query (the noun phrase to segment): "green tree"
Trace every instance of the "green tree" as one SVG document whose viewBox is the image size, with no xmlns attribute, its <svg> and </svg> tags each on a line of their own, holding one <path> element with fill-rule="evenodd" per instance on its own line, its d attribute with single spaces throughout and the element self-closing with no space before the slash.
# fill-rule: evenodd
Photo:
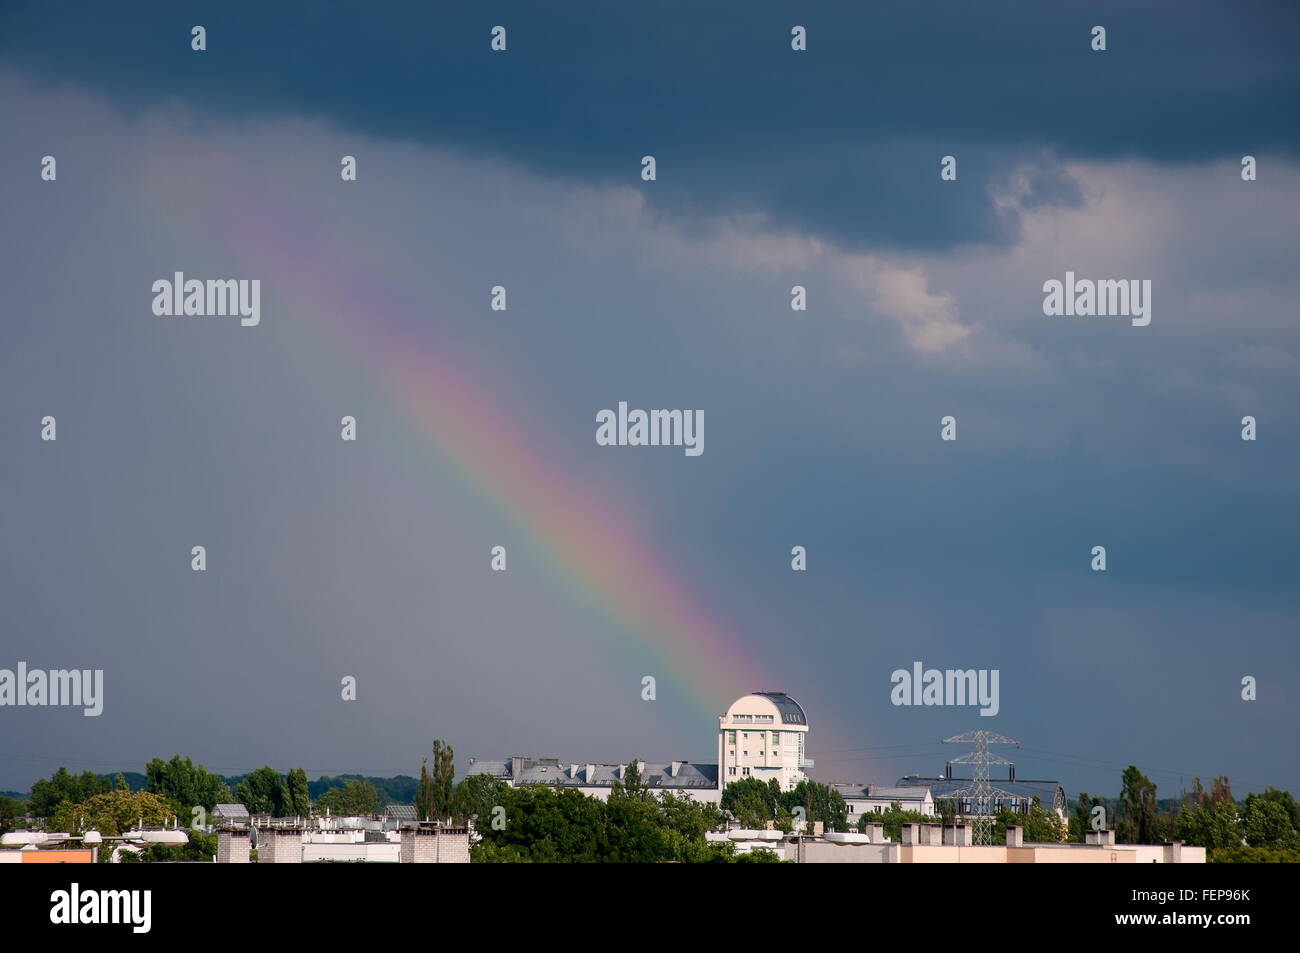
<svg viewBox="0 0 1300 953">
<path fill-rule="evenodd" d="M 670 859 L 674 850 L 673 841 L 659 819 L 657 802 L 651 796 L 626 795 L 616 798 L 612 793 L 605 809 L 606 823 L 605 839 L 608 846 L 607 860 L 613 862 L 638 863 L 653 863 Z"/>
<path fill-rule="evenodd" d="M 1174 837 L 1190 845 L 1205 847 L 1211 854 L 1217 850 L 1241 847 L 1242 837 L 1239 812 L 1235 804 L 1223 800 L 1216 804 L 1206 801 L 1186 803 L 1178 813 L 1175 823 Z"/>
<path fill-rule="evenodd" d="M 678 795 L 666 791 L 658 803 L 658 821 L 663 831 L 666 855 L 663 859 L 684 863 L 710 863 L 730 860 L 735 853 L 731 842 L 709 842 L 705 834 L 725 826 L 725 817 L 715 804 L 696 800 L 688 795 Z"/>
<path fill-rule="evenodd" d="M 778 863 L 782 862 L 775 852 L 771 850 L 763 848 L 756 848 L 735 857 L 735 862 L 740 863 Z"/>
<path fill-rule="evenodd" d="M 906 811 L 901 808 L 900 802 L 894 801 L 887 810 L 876 813 L 865 813 L 859 817 L 857 828 L 859 833 L 865 833 L 868 825 L 874 823 L 883 825 L 883 832 L 891 841 L 900 842 L 903 824 L 934 824 L 936 820 L 934 816 L 915 811 Z"/>
<path fill-rule="evenodd" d="M 688 795 L 680 795 L 667 790 L 658 803 L 659 812 L 664 824 L 690 841 L 702 843 L 707 832 L 718 830 L 725 826 L 725 817 L 716 805 L 705 801 L 698 801 Z"/>
<path fill-rule="evenodd" d="M 1292 819 L 1285 803 L 1279 799 L 1270 798 L 1263 795 L 1248 794 L 1241 815 L 1242 831 L 1248 846 L 1270 850 L 1293 851 L 1300 850 L 1300 835 L 1293 826 Z"/>
<path fill-rule="evenodd" d="M 167 801 L 149 792 L 132 792 L 119 790 L 108 793 L 94 795 L 84 801 L 78 802 L 63 801 L 58 808 L 47 820 L 47 829 L 71 833 L 95 829 L 105 836 L 118 835 L 142 823 L 147 827 L 167 826 L 175 816 L 171 806 Z"/>
<path fill-rule="evenodd" d="M 1286 863 L 1293 864 L 1300 863 L 1300 851 L 1290 850 L 1273 850 L 1244 846 L 1218 849 L 1208 852 L 1207 860 L 1211 863 Z"/>
<path fill-rule="evenodd" d="M 237 787 L 235 797 L 253 814 L 269 814 L 276 817 L 290 816 L 290 797 L 285 781 L 275 769 L 269 766 L 264 766 L 249 774 Z"/>
<path fill-rule="evenodd" d="M 1291 828 L 1300 832 L 1300 806 L 1292 795 L 1288 792 L 1269 786 L 1262 795 L 1247 795 L 1247 804 L 1254 797 L 1279 804 L 1288 816 Z"/>
<path fill-rule="evenodd" d="M 352 815 L 359 815 L 378 814 L 381 808 L 379 793 L 374 785 L 368 780 L 364 781 L 349 779 L 344 785 L 342 790 L 341 803 L 343 812 Z"/>
<path fill-rule="evenodd" d="M 768 786 L 756 778 L 748 777 L 726 785 L 720 798 L 720 809 L 729 813 L 742 828 L 763 829 L 767 822 L 775 819 L 775 804 Z"/>
<path fill-rule="evenodd" d="M 1213 779 L 1209 799 L 1212 804 L 1217 804 L 1223 802 L 1236 803 L 1232 795 L 1228 777 L 1226 776 L 1220 776 Z"/>
<path fill-rule="evenodd" d="M 731 862 L 734 854 L 731 843 L 709 843 L 704 835 L 726 822 L 718 807 L 667 791 L 661 799 L 642 791 L 640 781 L 634 784 L 622 783 L 606 802 L 584 795 L 576 789 L 533 784 L 515 788 L 503 785 L 495 791 L 493 807 L 501 806 L 504 826 L 480 822 L 477 827 L 481 840 L 470 850 L 473 862 Z M 622 782 L 632 782 L 635 776 L 629 770 Z"/>
<path fill-rule="evenodd" d="M 1086 833 L 1092 829 L 1092 809 L 1097 806 L 1104 806 L 1102 798 L 1098 796 L 1090 796 L 1085 792 L 1080 792 L 1074 811 L 1068 821 L 1068 840 L 1075 843 L 1086 843 Z"/>
<path fill-rule="evenodd" d="M 938 799 L 935 803 L 937 809 L 942 823 L 944 827 L 955 825 L 956 821 L 956 810 L 955 799 L 948 797 Z"/>
<path fill-rule="evenodd" d="M 454 816 L 459 823 L 475 818 L 489 818 L 493 807 L 501 803 L 501 791 L 508 787 L 504 782 L 486 774 L 474 774 L 466 777 L 457 785 L 453 799 L 455 804 Z"/>
<path fill-rule="evenodd" d="M 634 759 L 625 768 L 621 779 L 614 781 L 606 806 L 606 836 L 609 847 L 609 860 L 617 862 L 657 862 L 669 858 L 674 850 L 673 839 L 668 835 L 659 819 L 659 805 L 643 781 L 638 760 Z"/>
<path fill-rule="evenodd" d="M 310 801 L 308 793 L 308 782 L 305 770 L 301 766 L 289 771 L 286 780 L 286 786 L 289 800 L 286 813 L 296 816 L 309 817 L 311 812 Z"/>
<path fill-rule="evenodd" d="M 605 804 L 570 788 L 558 792 L 544 785 L 527 785 L 517 788 L 504 787 L 500 792 L 504 825 L 478 824 L 484 850 L 477 851 L 473 860 L 492 861 L 525 859 L 534 862 L 592 862 L 609 859 Z"/>
<path fill-rule="evenodd" d="M 211 862 L 217 851 L 218 835 L 187 830 L 188 843 L 181 845 L 151 845 L 141 852 L 137 860 L 143 862 Z M 109 852 L 101 850 L 101 858 L 105 857 Z"/>
<path fill-rule="evenodd" d="M 1123 843 L 1153 844 L 1162 842 L 1162 832 L 1160 828 L 1156 794 L 1156 785 L 1131 764 L 1123 771 L 1120 804 L 1120 814 L 1117 827 L 1117 839 Z"/>
<path fill-rule="evenodd" d="M 778 793 L 778 805 L 793 815 L 795 807 L 803 807 L 809 825 L 816 822 L 821 822 L 825 831 L 847 832 L 849 828 L 847 804 L 841 794 L 818 782 L 802 779 L 790 791 Z"/>
<path fill-rule="evenodd" d="M 145 772 L 146 780 L 145 789 L 169 800 L 186 813 L 191 807 L 200 806 L 208 812 L 212 811 L 217 803 L 230 802 L 233 796 L 229 788 L 219 776 L 208 772 L 201 764 L 196 767 L 187 756 L 183 761 L 177 753 L 169 762 L 156 757 L 147 764 Z"/>
<path fill-rule="evenodd" d="M 28 810 L 35 817 L 50 817 L 64 801 L 75 803 L 83 801 L 97 794 L 111 792 L 112 786 L 108 779 L 86 770 L 79 776 L 71 775 L 65 767 L 60 767 L 49 780 L 41 779 L 33 784 L 28 801 Z"/>
<path fill-rule="evenodd" d="M 633 759 L 625 768 L 623 778 L 614 781 L 609 799 L 620 799 L 644 801 L 651 797 L 648 787 L 643 780 L 638 759 Z"/>
<path fill-rule="evenodd" d="M 428 758 L 424 757 L 422 764 L 421 771 L 414 802 L 417 818 L 422 821 L 428 821 L 433 819 L 434 811 L 434 804 L 433 781 L 428 769 Z"/>
<path fill-rule="evenodd" d="M 1028 813 L 1019 813 L 1003 807 L 995 817 L 992 835 L 994 843 L 1005 843 L 1006 828 L 1016 826 L 1022 827 L 1023 840 L 1027 843 L 1060 843 L 1065 839 L 1066 830 L 1055 811 L 1046 811 L 1042 808 L 1040 797 L 1034 794 Z"/>
<path fill-rule="evenodd" d="M 23 813 L 19 802 L 6 796 L 0 796 L 0 835 L 17 829 L 22 821 Z"/>
<path fill-rule="evenodd" d="M 428 816 L 434 819 L 443 820 L 451 818 L 455 810 L 454 795 L 454 750 L 444 740 L 435 740 L 432 747 L 433 761 L 433 768 L 430 780 L 430 809 Z"/>
</svg>

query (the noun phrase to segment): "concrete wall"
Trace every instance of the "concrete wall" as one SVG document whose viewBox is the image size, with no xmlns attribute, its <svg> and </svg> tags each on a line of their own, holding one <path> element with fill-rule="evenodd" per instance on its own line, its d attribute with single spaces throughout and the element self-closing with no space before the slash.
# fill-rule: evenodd
<svg viewBox="0 0 1300 953">
<path fill-rule="evenodd" d="M 1135 852 L 1131 850 L 1119 850 L 1111 846 L 1073 845 L 1031 845 L 1015 848 L 1007 848 L 1008 856 L 1007 863 L 1073 863 L 1100 864 L 1133 863 L 1136 858 Z"/>
<path fill-rule="evenodd" d="M 302 848 L 302 862 L 363 862 L 400 863 L 400 843 L 362 843 L 315 842 L 304 844 Z"/>
<path fill-rule="evenodd" d="M 803 863 L 898 863 L 900 845 L 891 843 L 879 844 L 839 844 L 813 840 L 805 840 L 791 851 L 788 859 L 797 859 Z"/>
<path fill-rule="evenodd" d="M 1130 846 L 1045 844 L 973 846 L 950 844 L 900 843 L 840 844 L 807 838 L 797 848 L 792 844 L 787 847 L 787 858 L 805 863 L 934 863 L 948 864 L 993 863 L 1083 863 L 1087 864 L 1178 863 L 1205 863 L 1205 849 L 1183 846 L 1175 852 L 1176 845 Z"/>
<path fill-rule="evenodd" d="M 1007 848 L 1003 846 L 910 845 L 900 845 L 900 863 L 1004 863 L 1007 859 Z"/>
<path fill-rule="evenodd" d="M 1128 849 L 1135 851 L 1135 863 L 1206 863 L 1206 849 L 1202 847 L 1196 847 L 1178 844 L 1166 844 L 1164 845 L 1134 845 Z"/>
</svg>

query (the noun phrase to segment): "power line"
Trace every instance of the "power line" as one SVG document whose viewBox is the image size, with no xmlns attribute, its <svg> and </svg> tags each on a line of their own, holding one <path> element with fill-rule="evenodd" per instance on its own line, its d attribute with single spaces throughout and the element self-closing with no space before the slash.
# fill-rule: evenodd
<svg viewBox="0 0 1300 953">
<path fill-rule="evenodd" d="M 864 751 L 874 751 L 907 748 L 934 747 L 943 743 L 931 741 L 905 744 L 873 746 L 827 751 L 815 751 L 811 752 L 819 757 L 827 755 L 852 753 Z"/>
</svg>

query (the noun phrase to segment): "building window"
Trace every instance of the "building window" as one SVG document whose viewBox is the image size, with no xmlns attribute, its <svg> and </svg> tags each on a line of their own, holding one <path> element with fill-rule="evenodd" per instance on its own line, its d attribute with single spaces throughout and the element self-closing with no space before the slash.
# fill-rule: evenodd
<svg viewBox="0 0 1300 953">
<path fill-rule="evenodd" d="M 749 776 L 750 774 L 750 768 L 748 767 L 744 767 L 743 770 L 743 775 L 745 776 Z"/>
<path fill-rule="evenodd" d="M 734 766 L 728 768 L 729 775 L 734 776 L 736 775 L 736 769 Z"/>
<path fill-rule="evenodd" d="M 779 744 L 780 740 L 780 732 L 772 732 L 771 740 L 774 745 Z"/>
<path fill-rule="evenodd" d="M 748 757 L 749 753 L 748 750 L 744 750 L 743 753 L 744 756 Z"/>
<path fill-rule="evenodd" d="M 728 732 L 729 738 L 729 743 L 734 745 L 736 741 L 736 731 L 732 730 L 733 731 Z"/>
</svg>

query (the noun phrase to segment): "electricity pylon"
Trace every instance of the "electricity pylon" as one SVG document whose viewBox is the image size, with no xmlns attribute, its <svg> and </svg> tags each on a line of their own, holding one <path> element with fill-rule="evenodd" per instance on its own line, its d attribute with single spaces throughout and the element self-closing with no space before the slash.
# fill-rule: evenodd
<svg viewBox="0 0 1300 953">
<path fill-rule="evenodd" d="M 966 743 L 975 745 L 974 750 L 959 758 L 951 759 L 948 764 L 968 764 L 972 766 L 972 785 L 951 792 L 956 796 L 970 798 L 974 812 L 968 816 L 972 827 L 972 844 L 977 845 L 990 845 L 993 818 L 992 803 L 994 795 L 1015 796 L 990 784 L 989 769 L 990 764 L 1013 764 L 1010 760 L 993 756 L 989 750 L 989 744 L 1006 744 L 1018 746 L 1019 742 L 987 730 L 976 730 L 967 733 L 943 739 L 943 743 Z"/>
</svg>

